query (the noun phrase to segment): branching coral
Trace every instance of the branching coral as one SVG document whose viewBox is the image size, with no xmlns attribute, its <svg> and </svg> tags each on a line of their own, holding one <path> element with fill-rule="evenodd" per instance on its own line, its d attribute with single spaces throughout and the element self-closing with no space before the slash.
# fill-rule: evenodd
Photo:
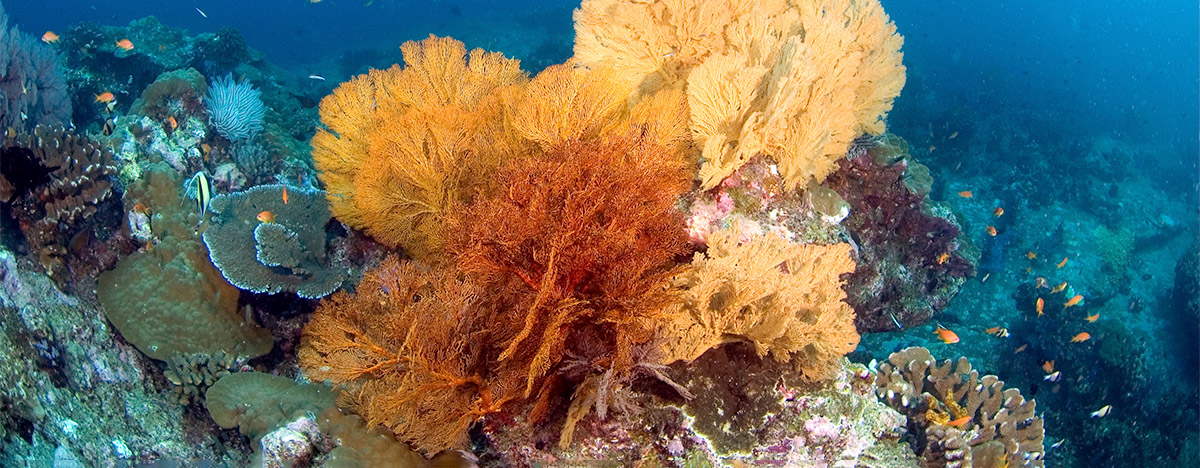
<svg viewBox="0 0 1200 468">
<path fill-rule="evenodd" d="M 441 250 L 440 230 L 448 204 L 468 201 L 495 167 L 514 152 L 508 149 L 511 140 L 503 131 L 502 99 L 526 79 L 517 61 L 477 49 L 468 53 L 462 43 L 452 39 L 432 37 L 420 42 L 407 42 L 403 47 L 406 65 L 383 71 L 373 70 L 339 86 L 332 95 L 322 100 L 320 109 L 323 127 L 313 138 L 313 158 L 327 187 L 332 214 L 347 225 L 364 230 L 388 246 L 401 246 L 420 259 Z"/>
<path fill-rule="evenodd" d="M 506 189 L 495 197 L 482 200 L 462 210 L 449 227 L 454 234 L 450 250 L 460 268 L 511 299 L 514 305 L 497 323 L 511 329 L 512 336 L 497 359 L 527 370 L 526 398 L 536 389 L 538 381 L 568 353 L 570 330 L 599 327 L 595 349 L 575 349 L 583 361 L 599 368 L 614 368 L 619 376 L 634 367 L 633 346 L 647 342 L 671 297 L 665 289 L 674 257 L 687 251 L 681 213 L 673 206 L 688 186 L 682 158 L 677 152 L 639 135 L 614 136 L 598 141 L 565 143 L 547 153 L 517 160 L 498 171 L 497 185 Z"/>
<path fill-rule="evenodd" d="M 806 378 L 817 380 L 828 377 L 836 368 L 837 359 L 854 349 L 860 339 L 853 326 L 854 311 L 845 303 L 839 276 L 853 271 L 854 263 L 850 258 L 850 247 L 845 244 L 826 246 L 793 244 L 773 234 L 762 235 L 740 245 L 737 233 L 725 231 L 711 236 L 707 253 L 697 253 L 690 269 L 675 279 L 684 292 L 682 307 L 687 313 L 672 315 L 676 319 L 666 327 L 670 331 L 661 335 L 671 340 L 662 344 L 663 363 L 681 360 L 692 361 L 708 350 L 726 342 L 745 341 L 751 342 L 760 357 L 769 353 L 778 360 L 786 361 L 796 355 L 799 369 Z"/>
<path fill-rule="evenodd" d="M 344 385 L 343 402 L 367 419 L 369 425 L 384 424 L 402 439 L 428 454 L 464 445 L 468 427 L 480 417 L 499 410 L 502 405 L 517 398 L 524 382 L 519 374 L 488 367 L 488 342 L 498 338 L 477 286 L 456 278 L 449 269 L 429 270 L 391 257 L 375 270 L 367 272 L 354 295 L 341 291 L 322 303 L 304 331 L 303 344 L 299 352 L 300 364 L 312 378 Z"/>
<path fill-rule="evenodd" d="M 48 273 L 62 284 L 68 263 L 68 250 L 84 250 L 92 237 L 118 229 L 119 224 L 104 222 L 97 214 L 106 201 L 119 194 L 113 182 L 117 170 L 112 164 L 112 155 L 108 149 L 86 137 L 75 134 L 62 127 L 38 126 L 32 133 L 16 135 L 0 147 L 0 201 L 12 205 L 12 214 L 16 217 L 30 247 Z"/>
<path fill-rule="evenodd" d="M 902 39 L 876 0 L 817 0 L 754 2 L 733 0 L 721 2 L 683 1 L 588 0 L 575 13 L 576 29 L 575 60 L 586 66 L 610 66 L 642 94 L 665 88 L 684 88 L 691 110 L 691 129 L 705 160 L 699 175 L 704 188 L 711 188 L 757 154 L 766 154 L 779 161 L 789 188 L 802 187 L 811 180 L 821 181 L 846 152 L 854 138 L 863 133 L 879 134 L 884 130 L 883 119 L 904 83 L 905 70 L 901 62 Z"/>
<path fill-rule="evenodd" d="M 1012 466 L 1043 467 L 1043 419 L 1035 413 L 1035 402 L 1024 398 L 1018 389 L 1005 389 L 1003 382 L 993 375 L 980 376 L 963 357 L 955 363 L 949 360 L 937 362 L 926 349 L 917 347 L 891 354 L 887 363 L 880 364 L 876 379 L 877 393 L 885 402 L 910 418 L 910 431 L 916 430 L 922 433 L 915 438 L 924 446 L 915 448 L 927 466 L 986 467 Z"/>
</svg>

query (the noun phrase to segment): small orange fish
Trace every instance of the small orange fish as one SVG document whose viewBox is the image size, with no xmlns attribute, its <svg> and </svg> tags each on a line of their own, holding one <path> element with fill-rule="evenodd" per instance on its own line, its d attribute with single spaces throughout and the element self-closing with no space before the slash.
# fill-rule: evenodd
<svg viewBox="0 0 1200 468">
<path fill-rule="evenodd" d="M 104 92 L 95 96 L 95 102 L 102 103 L 109 103 L 115 101 L 115 95 L 111 92 Z"/>
<path fill-rule="evenodd" d="M 275 218 L 274 214 L 270 211 L 262 211 L 257 215 L 256 219 L 261 222 L 266 223 L 275 223 Z"/>
<path fill-rule="evenodd" d="M 1080 343 L 1086 341 L 1091 338 L 1089 332 L 1081 332 L 1073 337 L 1071 341 L 1073 343 Z"/>
<path fill-rule="evenodd" d="M 148 209 L 144 204 L 140 203 L 136 203 L 133 208 L 133 211 L 144 214 L 148 214 Z"/>
<path fill-rule="evenodd" d="M 166 122 L 168 125 L 170 130 L 174 130 L 178 127 L 177 121 L 174 116 L 169 116 Z"/>
<path fill-rule="evenodd" d="M 1039 297 L 1036 302 L 1036 311 L 1039 317 L 1043 315 L 1044 307 L 1044 301 L 1043 299 Z"/>
<path fill-rule="evenodd" d="M 1053 373 L 1055 366 L 1055 361 L 1051 360 L 1046 360 L 1042 365 L 1043 370 L 1048 374 Z"/>
<path fill-rule="evenodd" d="M 1003 215 L 1004 211 L 1002 207 L 997 207 L 993 210 L 993 214 L 995 217 L 999 217 Z"/>
<path fill-rule="evenodd" d="M 960 340 L 956 333 L 950 330 L 945 328 L 938 324 L 936 329 L 933 333 L 937 334 L 939 338 L 946 344 L 958 343 Z"/>
<path fill-rule="evenodd" d="M 970 191 L 963 190 L 965 191 L 962 191 L 958 192 L 958 196 L 962 197 L 963 198 L 968 198 L 968 199 L 973 197 L 973 193 Z"/>
<path fill-rule="evenodd" d="M 948 139 L 953 139 L 957 137 L 958 136 L 958 132 L 956 131 L 950 135 Z"/>
<path fill-rule="evenodd" d="M 1064 282 L 1054 287 L 1051 292 L 1052 294 L 1060 292 L 1064 290 L 1068 284 L 1067 282 Z"/>
<path fill-rule="evenodd" d="M 1027 349 L 1028 345 L 1029 344 L 1023 344 L 1015 350 L 1013 354 L 1018 354 L 1022 352 Z"/>
<path fill-rule="evenodd" d="M 203 143 L 202 145 L 201 143 L 201 150 L 204 155 L 206 155 L 211 152 L 211 145 L 207 143 Z"/>
<path fill-rule="evenodd" d="M 963 417 L 946 423 L 951 426 L 956 426 L 954 427 L 962 426 L 970 422 L 971 418 L 969 416 Z"/>
<path fill-rule="evenodd" d="M 1061 262 L 1057 264 L 1057 268 L 1061 269 L 1064 265 L 1065 266 L 1068 261 L 1068 257 L 1064 257 L 1062 261 Z"/>
<path fill-rule="evenodd" d="M 121 49 L 127 51 L 134 49 L 134 45 L 130 40 L 126 38 L 127 39 L 122 39 L 115 42 L 116 47 Z"/>
<path fill-rule="evenodd" d="M 52 31 L 46 31 L 41 38 L 42 41 L 46 43 L 57 43 L 60 39 L 59 35 L 58 35 Z"/>
<path fill-rule="evenodd" d="M 1037 254 L 1035 252 L 1031 251 L 1026 251 L 1028 252 L 1024 255 L 1027 259 L 1032 260 L 1037 258 Z"/>
<path fill-rule="evenodd" d="M 1064 309 L 1074 306 L 1080 303 L 1084 299 L 1082 295 L 1076 295 L 1068 300 L 1064 305 Z"/>
<path fill-rule="evenodd" d="M 1038 277 L 1036 278 L 1035 283 L 1037 289 L 1044 288 L 1048 288 L 1048 281 L 1043 277 Z"/>
<path fill-rule="evenodd" d="M 994 334 L 998 332 L 1003 328 L 999 326 L 997 326 L 986 329 L 985 332 L 988 334 Z"/>
<path fill-rule="evenodd" d="M 949 260 L 951 254 L 947 253 L 943 253 L 938 256 L 937 261 L 939 265 L 944 263 Z"/>
<path fill-rule="evenodd" d="M 1097 313 L 1086 317 L 1086 319 L 1089 323 L 1093 323 L 1097 321 L 1099 317 L 1099 313 Z"/>
<path fill-rule="evenodd" d="M 286 187 L 283 187 L 282 192 L 282 200 L 286 206 L 287 202 L 288 204 L 288 193 Z"/>
<path fill-rule="evenodd" d="M 994 226 L 988 225 L 986 231 L 987 229 L 987 233 L 991 236 L 995 236 L 997 235 L 997 231 Z"/>
<path fill-rule="evenodd" d="M 1027 266 L 1025 270 L 1026 275 L 1027 274 L 1031 274 L 1032 270 L 1032 266 Z"/>
</svg>

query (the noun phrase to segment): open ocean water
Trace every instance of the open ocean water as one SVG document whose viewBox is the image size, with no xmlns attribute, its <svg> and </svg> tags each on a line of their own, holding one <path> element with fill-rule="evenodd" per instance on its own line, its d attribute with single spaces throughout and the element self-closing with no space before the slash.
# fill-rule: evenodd
<svg viewBox="0 0 1200 468">
<path fill-rule="evenodd" d="M 334 0 L 171 2 L 5 1 L 0 12 L 0 466 L 973 466 L 1200 466 L 1200 7 L 1194 1 L 926 2 L 883 0 L 589 0 L 585 2 Z"/>
</svg>

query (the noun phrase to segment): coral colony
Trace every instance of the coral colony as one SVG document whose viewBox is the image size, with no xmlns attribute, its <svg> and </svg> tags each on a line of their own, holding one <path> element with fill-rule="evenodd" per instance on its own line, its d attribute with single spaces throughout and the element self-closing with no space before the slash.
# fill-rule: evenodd
<svg viewBox="0 0 1200 468">
<path fill-rule="evenodd" d="M 948 344 L 976 334 L 938 318 L 977 270 L 981 249 L 950 204 L 933 200 L 934 178 L 884 121 L 906 80 L 901 37 L 877 0 L 683 1 L 585 0 L 575 13 L 574 57 L 532 75 L 500 51 L 469 50 L 457 39 L 431 36 L 402 44 L 403 63 L 353 76 L 309 105 L 232 29 L 192 36 L 148 18 L 120 28 L 85 23 L 39 41 L 0 21 L 0 201 L 5 219 L 0 264 L 6 355 L 0 422 L 14 449 L 0 460 L 43 456 L 60 464 L 204 460 L 260 466 L 575 466 L 595 459 L 618 466 L 851 466 L 1042 467 L 1048 451 L 1043 410 L 1031 392 L 980 372 L 926 330 L 938 326 Z M 1098 330 L 1067 321 L 1101 304 L 1055 279 L 1013 292 L 1026 318 L 1009 326 L 1043 338 L 1019 356 L 1077 370 L 1095 361 Z M 872 332 L 923 329 L 931 348 L 895 346 L 886 362 L 861 365 L 846 359 Z M 1133 240 L 1119 230 L 1106 230 L 1114 257 Z M 1047 380 L 1037 399 L 1065 396 Z M 1075 349 L 1061 352 L 1063 333 L 1076 335 Z"/>
</svg>

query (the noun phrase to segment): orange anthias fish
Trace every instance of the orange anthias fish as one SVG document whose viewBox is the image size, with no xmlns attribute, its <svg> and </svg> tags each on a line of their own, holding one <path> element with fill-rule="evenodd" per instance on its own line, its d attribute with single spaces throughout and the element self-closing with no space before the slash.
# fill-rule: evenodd
<svg viewBox="0 0 1200 468">
<path fill-rule="evenodd" d="M 130 40 L 126 38 L 127 39 L 122 39 L 115 42 L 116 47 L 121 49 L 127 51 L 134 49 L 134 45 Z"/>
<path fill-rule="evenodd" d="M 1049 360 L 1045 362 L 1044 362 L 1042 366 L 1043 369 L 1047 374 L 1054 373 L 1055 363 L 1053 360 Z"/>
<path fill-rule="evenodd" d="M 1028 345 L 1029 344 L 1023 344 L 1015 350 L 1013 354 L 1018 354 L 1022 352 L 1027 349 Z"/>
<path fill-rule="evenodd" d="M 288 193 L 286 187 L 283 187 L 282 192 L 282 200 L 286 206 L 287 202 L 288 204 Z"/>
<path fill-rule="evenodd" d="M 1056 268 L 1057 268 L 1061 269 L 1064 265 L 1065 266 L 1068 261 L 1068 257 L 1064 257 L 1062 261 L 1059 263 L 1058 263 Z"/>
<path fill-rule="evenodd" d="M 1031 251 L 1027 251 L 1025 255 L 1027 259 L 1032 260 L 1037 258 L 1037 254 L 1035 252 Z"/>
<path fill-rule="evenodd" d="M 257 215 L 256 219 L 261 222 L 266 223 L 275 223 L 275 218 L 274 214 L 270 211 L 262 211 Z"/>
<path fill-rule="evenodd" d="M 1084 299 L 1082 295 L 1076 295 L 1068 300 L 1064 305 L 1064 309 L 1074 306 L 1080 303 Z"/>
<path fill-rule="evenodd" d="M 986 229 L 988 234 L 991 236 L 995 236 L 997 235 L 997 231 L 994 226 L 988 225 Z"/>
<path fill-rule="evenodd" d="M 1080 343 L 1086 341 L 1091 338 L 1089 332 L 1081 332 L 1073 337 L 1071 341 L 1073 343 Z"/>
<path fill-rule="evenodd" d="M 946 424 L 948 425 L 958 427 L 966 424 L 970 422 L 971 418 L 968 416 L 954 420 L 950 421 Z"/>
<path fill-rule="evenodd" d="M 985 330 L 986 334 L 994 334 L 1000 331 L 1002 327 L 998 326 L 994 326 Z"/>
<path fill-rule="evenodd" d="M 973 197 L 973 193 L 970 191 L 964 191 L 966 190 L 958 192 L 958 196 L 962 197 L 963 198 L 968 198 L 968 199 Z"/>
<path fill-rule="evenodd" d="M 104 92 L 95 96 L 95 102 L 102 103 L 109 103 L 114 101 L 116 96 L 111 92 Z"/>
<path fill-rule="evenodd" d="M 997 207 L 993 210 L 993 214 L 995 217 L 999 217 L 1003 215 L 1004 211 L 1002 207 Z"/>
<path fill-rule="evenodd" d="M 170 130 L 174 130 L 178 127 L 177 121 L 174 116 L 169 116 L 166 122 L 168 125 Z"/>
<path fill-rule="evenodd" d="M 59 35 L 58 35 L 52 31 L 46 31 L 41 38 L 42 41 L 46 43 L 57 43 L 60 39 Z"/>
<path fill-rule="evenodd" d="M 936 329 L 933 333 L 937 334 L 939 338 L 946 344 L 958 343 L 960 340 L 957 334 L 950 330 L 945 328 L 938 324 Z"/>
<path fill-rule="evenodd" d="M 1044 287 L 1048 288 L 1048 281 L 1043 277 L 1038 277 L 1036 278 L 1035 285 L 1037 289 L 1044 288 Z"/>
<path fill-rule="evenodd" d="M 1067 282 L 1064 282 L 1054 287 L 1051 292 L 1052 294 L 1057 293 L 1065 289 L 1068 284 Z"/>
<path fill-rule="evenodd" d="M 1043 299 L 1039 297 L 1036 302 L 1036 309 L 1038 316 L 1042 316 L 1043 315 L 1044 305 L 1044 301 Z"/>
<path fill-rule="evenodd" d="M 1099 317 L 1099 313 L 1097 313 L 1086 317 L 1086 319 L 1089 323 L 1093 323 L 1097 321 Z"/>
<path fill-rule="evenodd" d="M 937 261 L 938 265 L 943 264 L 950 258 L 950 254 L 944 252 L 938 256 Z"/>
<path fill-rule="evenodd" d="M 958 132 L 956 131 L 950 135 L 948 139 L 953 139 L 957 137 L 958 136 Z"/>
</svg>

